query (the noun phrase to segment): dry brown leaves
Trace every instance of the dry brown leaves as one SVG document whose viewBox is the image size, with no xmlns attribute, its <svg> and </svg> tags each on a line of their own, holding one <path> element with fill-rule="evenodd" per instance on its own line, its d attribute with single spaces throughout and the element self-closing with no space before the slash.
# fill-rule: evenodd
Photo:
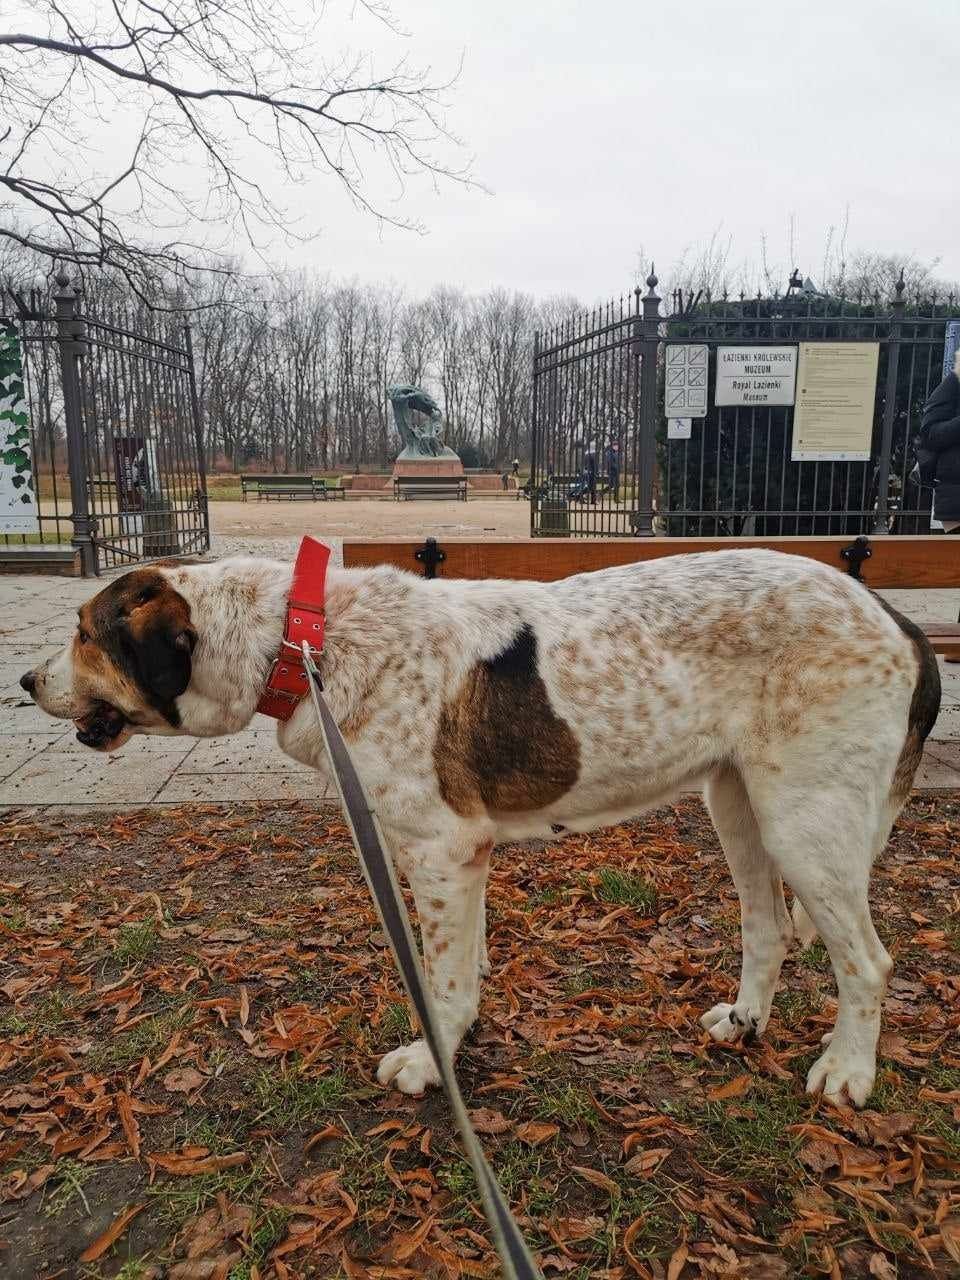
<svg viewBox="0 0 960 1280">
<path fill-rule="evenodd" d="M 0 830 L 0 1196 L 6 1203 L 2 1268 L 14 1280 L 84 1263 L 112 1276 L 126 1257 L 145 1259 L 143 1274 L 191 1280 L 243 1275 L 251 1280 L 344 1276 L 376 1280 L 497 1276 L 488 1230 L 442 1099 L 405 1100 L 372 1084 L 376 1058 L 408 1034 L 398 986 L 343 827 L 304 805 L 219 809 L 209 806 L 71 820 L 7 816 Z M 640 822 L 545 847 L 518 846 L 496 861 L 489 895 L 493 976 L 485 990 L 480 1022 L 459 1059 L 475 1125 L 548 1278 L 683 1280 L 698 1276 L 932 1276 L 960 1265 L 960 1053 L 960 871 L 960 811 L 951 798 L 912 804 L 878 873 L 873 901 L 880 929 L 897 960 L 885 1012 L 879 1095 L 863 1114 L 821 1106 L 801 1094 L 802 1075 L 833 1015 L 833 985 L 821 957 L 790 958 L 766 1041 L 750 1048 L 718 1048 L 698 1029 L 699 1012 L 734 989 L 738 959 L 736 895 L 702 811 L 691 801 Z"/>
</svg>

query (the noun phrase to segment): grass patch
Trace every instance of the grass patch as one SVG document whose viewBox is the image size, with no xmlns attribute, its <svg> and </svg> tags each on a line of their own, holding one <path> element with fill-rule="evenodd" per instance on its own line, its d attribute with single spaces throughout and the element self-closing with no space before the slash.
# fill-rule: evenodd
<svg viewBox="0 0 960 1280">
<path fill-rule="evenodd" d="M 797 1168 L 795 1156 L 799 1145 L 796 1136 L 787 1132 L 788 1127 L 803 1120 L 804 1109 L 791 1087 L 769 1089 L 766 1096 L 750 1098 L 734 1106 L 725 1102 L 708 1102 L 700 1109 L 692 1109 L 688 1118 L 702 1129 L 707 1140 L 703 1145 L 703 1159 L 712 1161 L 715 1165 L 737 1171 L 746 1177 L 771 1177 L 786 1183 Z"/>
<path fill-rule="evenodd" d="M 563 892 L 559 887 L 548 887 L 530 893 L 527 898 L 526 905 L 529 910 L 535 910 L 543 906 L 552 906 L 557 904 L 562 900 Z"/>
<path fill-rule="evenodd" d="M 113 949 L 115 958 L 120 964 L 138 963 L 147 958 L 156 948 L 158 944 L 156 925 L 153 919 L 132 924 L 122 925 Z"/>
<path fill-rule="evenodd" d="M 187 1021 L 190 1007 L 181 1007 L 156 1014 L 135 1025 L 130 1030 L 100 1041 L 93 1049 L 89 1059 L 92 1066 L 101 1069 L 123 1069 L 165 1047 L 175 1030 Z"/>
<path fill-rule="evenodd" d="M 816 972 L 821 973 L 827 972 L 830 967 L 829 955 L 823 941 L 818 937 L 811 946 L 800 952 L 797 959 L 798 963 Z"/>
<path fill-rule="evenodd" d="M 497 1178 L 507 1198 L 514 1204 L 524 1198 L 529 1213 L 535 1217 L 545 1216 L 554 1210 L 559 1198 L 557 1182 L 549 1177 L 545 1167 L 543 1154 L 537 1149 L 531 1150 L 520 1143 L 514 1141 L 507 1143 L 494 1154 L 491 1160 Z"/>
<path fill-rule="evenodd" d="M 394 1043 L 398 1045 L 405 1043 L 412 1039 L 413 1035 L 408 1008 L 405 1002 L 397 1002 L 389 1005 L 386 1010 L 380 1023 L 380 1039 L 384 1042 Z"/>
<path fill-rule="evenodd" d="M 0 931 L 15 935 L 25 932 L 29 925 L 29 919 L 25 912 L 19 909 L 4 908 L 4 914 L 0 915 Z"/>
<path fill-rule="evenodd" d="M 8 1037 L 12 1038 L 29 1032 L 32 1024 L 20 1014 L 10 1011 L 0 1016 L 0 1038 Z"/>
<path fill-rule="evenodd" d="M 322 1006 L 330 1002 L 334 988 L 332 975 L 323 973 L 314 967 L 303 967 L 296 972 L 291 985 L 291 995 L 294 1001 L 317 1006 Z"/>
<path fill-rule="evenodd" d="M 178 1226 L 190 1218 L 200 1214 L 221 1194 L 234 1202 L 252 1205 L 256 1213 L 262 1195 L 265 1166 L 261 1160 L 249 1167 L 187 1177 L 174 1177 L 148 1187 L 144 1194 L 156 1203 L 161 1218 L 168 1223 Z"/>
<path fill-rule="evenodd" d="M 598 981 L 591 971 L 584 969 L 577 971 L 564 980 L 562 987 L 564 994 L 568 996 L 576 996 L 594 988 Z"/>
<path fill-rule="evenodd" d="M 247 1256 L 230 1270 L 226 1280 L 249 1280 L 254 1273 L 254 1267 L 261 1271 L 271 1250 L 284 1239 L 291 1214 L 282 1206 L 271 1206 L 256 1221 L 251 1234 Z"/>
<path fill-rule="evenodd" d="M 77 1202 L 83 1203 L 87 1216 L 91 1216 L 91 1210 L 83 1188 L 99 1171 L 95 1166 L 81 1163 L 71 1159 L 64 1159 L 58 1164 L 45 1189 L 43 1213 L 50 1217 L 58 1216 Z"/>
<path fill-rule="evenodd" d="M 536 1118 L 555 1122 L 564 1127 L 596 1129 L 598 1121 L 598 1114 L 590 1096 L 585 1090 L 572 1084 L 567 1084 L 559 1088 L 546 1091 L 536 1102 L 534 1112 Z"/>
<path fill-rule="evenodd" d="M 145 1262 L 135 1259 L 128 1259 L 116 1274 L 115 1280 L 142 1280 L 147 1275 L 149 1270 L 148 1266 Z"/>
<path fill-rule="evenodd" d="M 347 1097 L 347 1077 L 341 1069 L 319 1077 L 305 1077 L 296 1065 L 283 1073 L 265 1067 L 255 1080 L 255 1092 L 260 1108 L 256 1121 L 268 1120 L 279 1128 L 302 1126 L 315 1119 L 341 1107 Z"/>
<path fill-rule="evenodd" d="M 358 1217 L 362 1221 L 371 1212 L 389 1202 L 396 1190 L 387 1175 L 381 1157 L 365 1143 L 349 1139 L 341 1153 L 342 1166 L 339 1180 L 342 1187 L 354 1198 L 360 1211 Z"/>
<path fill-rule="evenodd" d="M 819 992 L 809 992 L 801 988 L 787 987 L 775 996 L 774 1005 L 782 1022 L 791 1026 L 797 1026 L 810 1016 L 820 1011 L 824 1003 L 824 996 Z"/>
<path fill-rule="evenodd" d="M 592 885 L 593 896 L 598 900 L 613 905 L 626 905 L 648 913 L 653 909 L 657 901 L 657 889 L 639 873 L 631 872 L 615 867 L 601 867 L 597 873 L 596 883 Z"/>
</svg>

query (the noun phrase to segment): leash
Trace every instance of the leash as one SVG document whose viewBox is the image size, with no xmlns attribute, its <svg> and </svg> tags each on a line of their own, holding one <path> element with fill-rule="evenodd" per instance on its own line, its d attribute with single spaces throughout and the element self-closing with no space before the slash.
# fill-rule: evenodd
<svg viewBox="0 0 960 1280">
<path fill-rule="evenodd" d="M 425 1040 L 440 1071 L 441 1081 L 474 1172 L 505 1280 L 543 1280 L 503 1194 L 489 1166 L 469 1117 L 449 1056 L 442 1050 L 434 1004 L 428 990 L 403 901 L 396 881 L 392 861 L 386 851 L 378 825 L 343 738 L 321 692 L 323 687 L 310 645 L 306 640 L 302 641 L 302 662 L 307 673 L 314 710 L 332 767 L 332 771 L 362 867 L 363 872 L 408 995 L 418 1017 Z"/>
</svg>

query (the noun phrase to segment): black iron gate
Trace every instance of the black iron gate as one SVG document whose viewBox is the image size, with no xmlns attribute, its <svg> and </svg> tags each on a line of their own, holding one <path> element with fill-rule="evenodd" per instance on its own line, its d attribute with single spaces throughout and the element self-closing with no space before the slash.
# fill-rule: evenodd
<svg viewBox="0 0 960 1280">
<path fill-rule="evenodd" d="M 8 309 L 8 322 L 14 325 L 20 339 L 40 533 L 4 536 L 4 545 L 25 555 L 69 547 L 79 557 L 82 574 L 168 556 L 197 553 L 209 548 L 209 522 L 200 418 L 189 329 L 160 316 L 139 317 L 135 326 L 125 315 L 84 315 L 66 276 L 59 276 L 53 317 L 35 304 Z"/>
<path fill-rule="evenodd" d="M 656 275 L 650 274 L 646 291 L 572 319 L 537 338 L 534 357 L 533 454 L 531 482 L 531 531 L 534 536 L 632 536 L 656 533 L 675 536 L 798 535 L 930 531 L 930 492 L 909 480 L 923 403 L 942 376 L 947 321 L 960 319 L 960 307 L 921 298 L 907 299 L 901 281 L 892 300 L 833 298 L 806 292 L 796 274 L 785 297 L 746 299 L 674 296 L 669 316 L 662 316 Z M 718 406 L 713 395 L 717 347 L 732 345 L 784 346 L 815 342 L 874 342 L 880 348 L 870 461 L 792 461 L 793 407 Z M 664 344 L 693 343 L 708 347 L 706 416 L 693 420 L 689 438 L 669 438 L 664 408 Z"/>
</svg>

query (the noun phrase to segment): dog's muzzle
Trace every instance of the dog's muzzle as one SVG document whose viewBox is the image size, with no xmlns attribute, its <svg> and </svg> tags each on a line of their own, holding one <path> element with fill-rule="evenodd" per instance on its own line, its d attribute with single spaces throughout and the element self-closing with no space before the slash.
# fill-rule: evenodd
<svg viewBox="0 0 960 1280">
<path fill-rule="evenodd" d="M 77 728 L 77 740 L 83 745 L 102 750 L 110 746 L 121 735 L 128 724 L 126 716 L 116 708 L 106 703 L 99 703 L 90 714 L 74 721 Z"/>
</svg>

